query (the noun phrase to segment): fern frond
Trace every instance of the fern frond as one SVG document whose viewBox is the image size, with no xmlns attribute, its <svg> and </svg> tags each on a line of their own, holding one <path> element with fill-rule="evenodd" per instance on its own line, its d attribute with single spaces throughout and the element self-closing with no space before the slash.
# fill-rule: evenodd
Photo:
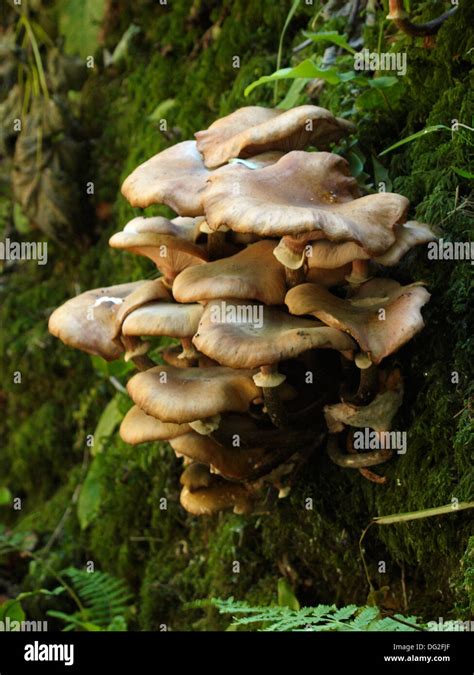
<svg viewBox="0 0 474 675">
<path fill-rule="evenodd" d="M 293 631 L 414 631 L 420 628 L 415 617 L 406 618 L 396 614 L 394 619 L 381 617 L 379 609 L 375 607 L 359 607 L 353 605 L 337 608 L 333 605 L 320 605 L 313 607 L 303 607 L 297 610 L 284 606 L 271 605 L 267 606 L 251 606 L 247 603 L 235 600 L 231 597 L 225 600 L 221 599 L 214 599 L 190 603 L 187 607 L 200 608 L 212 606 L 216 607 L 221 614 L 232 614 L 232 626 L 248 627 L 253 630 L 285 632 Z M 400 619 L 406 623 L 397 622 L 395 618 Z"/>
</svg>

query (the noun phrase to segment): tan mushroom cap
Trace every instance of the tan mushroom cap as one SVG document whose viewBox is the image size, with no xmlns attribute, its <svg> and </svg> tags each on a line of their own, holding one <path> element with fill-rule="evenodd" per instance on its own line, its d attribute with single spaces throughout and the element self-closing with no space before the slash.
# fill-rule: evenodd
<svg viewBox="0 0 474 675">
<path fill-rule="evenodd" d="M 351 272 L 351 265 L 350 263 L 346 265 L 332 269 L 323 269 L 315 267 L 310 267 L 306 273 L 306 281 L 324 286 L 325 288 L 329 288 L 347 283 L 347 278 Z"/>
<path fill-rule="evenodd" d="M 136 405 L 128 411 L 121 424 L 120 429 L 120 435 L 123 441 L 132 445 L 136 445 L 141 443 L 173 439 L 181 435 L 188 434 L 191 430 L 188 424 L 181 424 L 165 423 L 147 414 Z"/>
<path fill-rule="evenodd" d="M 312 314 L 328 325 L 349 333 L 358 343 L 363 351 L 368 354 L 372 362 L 378 364 L 383 358 L 396 351 L 424 327 L 421 309 L 429 300 L 430 295 L 424 287 L 417 283 L 402 287 L 398 282 L 388 279 L 372 279 L 360 285 L 352 297 L 344 300 L 335 296 L 321 286 L 314 284 L 303 284 L 288 291 L 285 301 L 291 313 L 297 315 Z"/>
<path fill-rule="evenodd" d="M 353 242 L 336 243 L 326 240 L 319 240 L 309 244 L 311 253 L 307 257 L 309 269 L 313 268 L 330 269 L 337 268 L 355 260 L 363 260 L 371 257 L 363 248 Z M 414 221 L 395 225 L 394 232 L 396 240 L 388 250 L 380 256 L 372 258 L 375 262 L 387 266 L 396 265 L 407 252 L 414 246 L 432 241 L 436 238 L 428 225 Z"/>
<path fill-rule="evenodd" d="M 119 307 L 116 314 L 115 323 L 115 332 L 114 337 L 119 335 L 124 321 L 130 313 L 134 311 L 143 305 L 156 300 L 168 301 L 172 299 L 171 293 L 164 284 L 163 278 L 157 278 L 159 279 L 143 281 L 141 285 L 133 292 L 125 298 L 123 303 Z"/>
<path fill-rule="evenodd" d="M 291 150 L 301 150 L 311 144 L 326 146 L 331 142 L 337 140 L 355 128 L 352 124 L 334 116 L 326 109 L 310 105 L 304 105 L 286 111 L 255 106 L 244 107 L 215 122 L 207 129 L 196 133 L 197 147 L 204 157 L 205 165 L 211 169 L 224 164 L 232 158 L 244 158 L 271 150 L 287 152 Z"/>
<path fill-rule="evenodd" d="M 180 237 L 169 234 L 160 234 L 150 230 L 138 232 L 124 230 L 113 235 L 109 241 L 109 245 L 113 248 L 122 249 L 135 254 L 145 256 L 152 260 L 164 276 L 167 281 L 171 282 L 180 272 L 188 267 L 201 264 L 207 260 L 207 253 L 200 246 Z"/>
<path fill-rule="evenodd" d="M 136 282 L 89 290 L 71 299 L 55 310 L 50 317 L 48 325 L 50 333 L 62 340 L 65 344 L 110 361 L 118 358 L 124 350 L 120 342 L 113 340 L 116 336 L 116 316 L 126 298 L 135 292 L 139 292 L 145 282 Z"/>
<path fill-rule="evenodd" d="M 186 468 L 180 481 L 184 484 L 180 496 L 180 503 L 186 511 L 193 515 L 211 515 L 223 510 L 232 509 L 236 513 L 249 513 L 252 509 L 255 497 L 249 489 L 241 484 L 227 481 L 217 476 L 210 474 L 208 469 L 202 465 L 191 465 Z"/>
<path fill-rule="evenodd" d="M 122 194 L 128 200 L 132 207 L 146 208 L 154 204 L 165 204 L 182 216 L 202 216 L 204 212 L 202 201 L 202 193 L 211 172 L 205 165 L 202 156 L 196 146 L 196 141 L 189 140 L 174 145 L 162 151 L 140 165 L 127 177 L 122 186 Z M 260 168 L 275 162 L 281 157 L 282 153 L 265 153 L 261 154 L 246 165 L 250 168 Z"/>
<path fill-rule="evenodd" d="M 213 301 L 207 305 L 193 342 L 200 351 L 223 365 L 235 368 L 257 368 L 293 358 L 305 351 L 317 348 L 329 348 L 341 351 L 350 351 L 357 348 L 355 342 L 346 334 L 339 330 L 326 327 L 319 322 L 308 319 L 300 319 L 289 315 L 280 309 L 240 302 L 224 301 Z"/>
<path fill-rule="evenodd" d="M 407 252 L 415 246 L 427 243 L 436 239 L 436 236 L 430 228 L 429 225 L 415 221 L 409 221 L 395 227 L 396 242 L 383 254 L 375 258 L 374 261 L 385 266 L 395 266 Z"/>
<path fill-rule="evenodd" d="M 247 247 L 235 255 L 210 263 L 185 270 L 177 276 L 173 284 L 173 295 L 178 302 L 195 302 L 227 297 L 258 300 L 267 304 L 282 304 L 286 292 L 285 269 L 276 259 L 272 253 L 275 244 L 271 241 L 260 241 Z"/>
<path fill-rule="evenodd" d="M 204 221 L 204 217 L 177 217 L 170 220 L 164 217 L 159 216 L 153 217 L 144 217 L 140 216 L 133 219 L 126 224 L 123 230 L 124 232 L 133 233 L 155 232 L 157 234 L 165 234 L 178 237 L 194 243 L 199 238 L 201 226 Z"/>
<path fill-rule="evenodd" d="M 239 448 L 225 448 L 208 436 L 191 431 L 191 432 L 170 440 L 170 445 L 176 453 L 211 467 L 212 471 L 217 472 L 225 477 L 237 480 L 243 480 L 250 477 L 265 461 L 268 457 L 269 451 L 262 448 L 243 449 Z"/>
<path fill-rule="evenodd" d="M 252 401 L 262 393 L 254 383 L 252 377 L 256 371 L 238 370 L 220 367 L 198 368 L 175 368 L 171 366 L 158 366 L 133 376 L 128 383 L 127 388 L 132 400 L 147 413 L 165 422 L 183 423 L 196 421 L 215 416 L 223 412 L 247 412 Z"/>
<path fill-rule="evenodd" d="M 130 313 L 122 325 L 122 331 L 124 335 L 137 336 L 165 336 L 179 338 L 191 337 L 195 334 L 204 309 L 201 304 L 180 304 L 169 302 L 154 302 L 142 306 Z"/>
<path fill-rule="evenodd" d="M 192 462 L 184 470 L 180 478 L 180 483 L 192 492 L 210 486 L 212 482 L 216 482 L 211 473 L 208 466 L 202 463 L 196 462 Z"/>
<path fill-rule="evenodd" d="M 204 195 L 204 201 L 207 222 L 213 230 L 225 225 L 238 232 L 250 232 L 263 237 L 272 237 L 320 231 L 331 241 L 354 241 L 372 255 L 381 255 L 396 241 L 393 229 L 396 224 L 404 221 L 409 202 L 405 197 L 392 193 L 380 193 L 353 199 L 359 193 L 355 180 L 348 175 L 349 169 L 347 162 L 337 155 L 323 152 L 316 153 L 290 152 L 275 164 L 256 172 L 243 171 L 238 167 L 229 168 L 226 172 L 216 173 L 209 179 Z"/>
<path fill-rule="evenodd" d="M 165 204 L 182 216 L 198 216 L 203 215 L 203 208 L 201 200 L 201 193 L 210 172 L 205 168 L 201 155 L 197 150 L 195 141 L 184 141 L 162 151 L 140 165 L 127 177 L 122 186 L 122 194 L 128 200 L 132 207 L 146 208 L 154 204 Z"/>
<path fill-rule="evenodd" d="M 325 406 L 324 411 L 326 422 L 330 433 L 338 433 L 344 430 L 345 426 L 349 426 L 361 428 L 366 427 L 378 432 L 391 430 L 392 421 L 403 401 L 403 381 L 399 371 L 394 371 L 389 376 L 383 391 L 377 394 L 373 401 L 364 406 L 359 406 L 345 402 Z"/>
</svg>

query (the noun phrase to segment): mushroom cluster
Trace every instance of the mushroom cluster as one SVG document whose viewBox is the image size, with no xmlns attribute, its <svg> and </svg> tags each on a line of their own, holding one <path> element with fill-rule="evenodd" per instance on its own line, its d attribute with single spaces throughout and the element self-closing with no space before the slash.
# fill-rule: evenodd
<svg viewBox="0 0 474 675">
<path fill-rule="evenodd" d="M 408 200 L 397 193 L 362 194 L 344 158 L 327 150 L 331 144 L 354 130 L 353 125 L 320 107 L 306 105 L 287 111 L 247 106 L 215 122 L 208 129 L 157 154 L 134 170 L 121 189 L 133 208 L 163 203 L 175 211 L 178 217 L 136 217 L 110 239 L 111 247 L 149 258 L 161 274 L 158 278 L 88 291 L 66 302 L 50 316 L 49 330 L 69 345 L 111 361 L 122 355 L 139 369 L 127 385 L 133 404 L 119 430 L 124 441 L 131 444 L 167 440 L 183 463 L 181 505 L 193 515 L 209 514 L 228 508 L 240 513 L 267 509 L 273 499 L 287 495 L 298 472 L 314 450 L 326 443 L 329 456 L 337 465 L 360 470 L 369 480 L 384 481 L 366 468 L 390 459 L 391 449 L 357 451 L 352 442 L 353 428 L 367 427 L 377 434 L 388 431 L 403 398 L 403 382 L 397 365 L 380 365 L 423 327 L 421 309 L 431 296 L 420 282 L 404 286 L 393 280 L 374 275 L 384 267 L 394 266 L 410 248 L 435 238 L 428 225 L 407 220 Z M 174 338 L 181 344 L 165 347 L 152 361 L 154 338 Z"/>
</svg>

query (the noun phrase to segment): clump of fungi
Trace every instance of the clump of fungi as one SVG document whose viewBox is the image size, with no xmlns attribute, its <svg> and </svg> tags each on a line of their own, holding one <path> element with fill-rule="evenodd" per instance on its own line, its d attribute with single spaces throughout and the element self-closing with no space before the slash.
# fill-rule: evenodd
<svg viewBox="0 0 474 675">
<path fill-rule="evenodd" d="M 178 214 L 174 219 L 138 216 L 110 239 L 111 247 L 149 258 L 161 274 L 158 278 L 88 291 L 65 303 L 50 317 L 49 330 L 67 344 L 104 358 L 133 360 L 138 370 L 127 385 L 134 404 L 122 422 L 120 434 L 130 444 L 167 440 L 183 464 L 181 505 L 193 515 L 209 514 L 230 508 L 239 513 L 267 510 L 270 501 L 287 495 L 296 475 L 314 450 L 325 445 L 330 458 L 339 466 L 357 469 L 367 478 L 382 483 L 384 479 L 367 468 L 391 459 L 391 449 L 357 452 L 352 443 L 353 429 L 366 427 L 378 433 L 388 431 L 403 398 L 403 383 L 398 367 L 380 364 L 423 328 L 421 309 L 431 296 L 420 282 L 405 286 L 376 272 L 396 264 L 410 248 L 435 238 L 427 225 L 407 220 L 408 199 L 396 193 L 361 194 L 344 158 L 326 149 L 354 127 L 323 108 L 307 105 L 286 111 L 247 106 L 218 121 L 192 139 L 172 146 L 143 163 L 125 181 L 121 191 L 134 208 L 164 203 Z M 166 336 L 182 343 L 163 350 L 161 365 L 147 355 L 154 339 Z"/>
</svg>

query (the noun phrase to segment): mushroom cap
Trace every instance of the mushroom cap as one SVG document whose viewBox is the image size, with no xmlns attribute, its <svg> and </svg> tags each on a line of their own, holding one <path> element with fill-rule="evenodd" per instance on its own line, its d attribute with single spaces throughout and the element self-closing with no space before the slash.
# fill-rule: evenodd
<svg viewBox="0 0 474 675">
<path fill-rule="evenodd" d="M 196 141 L 189 140 L 174 145 L 155 155 L 140 165 L 125 179 L 121 190 L 123 195 L 133 207 L 146 208 L 154 204 L 166 204 L 181 216 L 202 216 L 204 212 L 202 201 L 202 193 L 211 172 L 204 164 L 202 156 L 196 146 Z M 248 164 L 249 168 L 260 168 L 275 162 L 281 157 L 282 153 L 263 153 Z"/>
<path fill-rule="evenodd" d="M 114 338 L 120 334 L 123 322 L 131 312 L 148 303 L 153 301 L 160 300 L 166 301 L 172 299 L 171 293 L 166 287 L 163 282 L 163 278 L 157 278 L 159 279 L 143 281 L 139 287 L 124 299 L 124 301 L 118 308 L 115 320 L 115 331 Z"/>
<path fill-rule="evenodd" d="M 378 393 L 368 405 L 360 406 L 345 402 L 325 406 L 324 411 L 326 422 L 330 433 L 340 433 L 346 425 L 359 428 L 367 427 L 379 432 L 390 430 L 392 421 L 403 401 L 403 381 L 399 372 L 394 371 L 390 376 L 384 391 Z"/>
<path fill-rule="evenodd" d="M 146 371 L 138 373 L 129 380 L 127 388 L 132 400 L 147 413 L 165 422 L 184 423 L 211 417 L 227 411 L 246 412 L 252 401 L 262 393 L 254 383 L 252 377 L 256 371 L 242 370 L 220 367 L 196 368 L 175 368 L 171 366 L 157 366 Z"/>
<path fill-rule="evenodd" d="M 354 242 L 337 243 L 327 240 L 319 240 L 311 243 L 311 254 L 307 258 L 309 268 L 331 269 L 340 267 L 355 260 L 363 260 L 371 257 L 363 248 Z M 427 225 L 412 220 L 406 223 L 394 225 L 395 242 L 381 255 L 374 258 L 375 262 L 387 266 L 396 265 L 401 259 L 413 246 L 429 242 L 437 238 Z"/>
<path fill-rule="evenodd" d="M 197 462 L 193 462 L 186 467 L 180 478 L 180 483 L 187 488 L 191 493 L 202 488 L 209 487 L 213 481 L 213 477 L 209 470 L 209 467 L 202 463 Z"/>
<path fill-rule="evenodd" d="M 268 456 L 268 450 L 261 448 L 244 449 L 236 447 L 230 448 L 224 447 L 208 436 L 191 431 L 191 432 L 172 439 L 170 445 L 176 453 L 211 467 L 225 477 L 237 480 L 243 480 L 248 478 L 255 472 Z"/>
<path fill-rule="evenodd" d="M 145 282 L 136 282 L 89 290 L 69 300 L 53 312 L 50 316 L 48 326 L 50 333 L 72 347 L 103 358 L 110 361 L 118 358 L 124 350 L 119 341 L 114 341 L 116 334 L 116 317 L 119 310 L 126 298 L 135 292 L 139 292 Z"/>
<path fill-rule="evenodd" d="M 189 471 L 188 477 L 183 475 L 182 480 L 193 485 L 192 489 L 184 484 L 180 497 L 181 506 L 192 515 L 211 515 L 220 511 L 232 508 L 235 513 L 247 513 L 251 511 L 254 501 L 254 495 L 244 485 L 225 480 L 208 472 L 208 478 L 205 474 L 203 465 L 198 465 L 199 469 L 192 469 L 193 464 L 186 468 L 185 473 Z M 208 481 L 208 485 L 197 486 Z"/>
<path fill-rule="evenodd" d="M 437 238 L 428 225 L 414 221 L 410 221 L 403 224 L 396 225 L 395 230 L 396 242 L 383 254 L 373 259 L 381 265 L 390 266 L 396 265 L 401 259 L 412 247 L 432 241 Z"/>
<path fill-rule="evenodd" d="M 136 445 L 141 443 L 173 439 L 181 435 L 187 435 L 190 431 L 190 427 L 186 424 L 181 424 L 165 423 L 152 416 L 148 415 L 142 410 L 138 406 L 134 405 L 126 414 L 120 426 L 120 435 L 123 441 L 132 445 Z"/>
<path fill-rule="evenodd" d="M 165 277 L 172 280 L 183 270 L 188 267 L 201 264 L 207 260 L 207 255 L 203 248 L 181 237 L 170 234 L 161 234 L 154 231 L 128 231 L 126 229 L 113 235 L 109 241 L 111 247 L 125 250 L 129 252 L 147 257 L 152 260 Z"/>
<path fill-rule="evenodd" d="M 313 267 L 308 268 L 306 275 L 306 281 L 312 283 L 316 283 L 328 288 L 347 283 L 347 278 L 351 272 L 351 263 L 346 264 L 346 265 L 332 269 L 324 269 Z"/>
<path fill-rule="evenodd" d="M 418 283 L 402 286 L 394 280 L 379 278 L 370 280 L 360 285 L 352 297 L 347 299 L 338 298 L 321 286 L 308 283 L 297 286 L 288 292 L 285 301 L 291 313 L 297 315 L 312 314 L 328 325 L 349 333 L 358 343 L 363 351 L 369 354 L 371 361 L 376 364 L 390 354 L 396 351 L 424 327 L 420 308 L 429 301 L 430 295 L 426 289 Z"/>
<path fill-rule="evenodd" d="M 204 214 L 201 198 L 201 193 L 210 174 L 204 165 L 201 154 L 197 150 L 195 141 L 184 141 L 166 149 L 152 157 L 137 167 L 125 180 L 121 190 L 124 197 L 128 200 L 132 207 L 146 208 L 154 204 L 166 204 L 181 216 L 199 216 Z"/>
<path fill-rule="evenodd" d="M 258 300 L 267 304 L 282 304 L 286 291 L 285 270 L 272 254 L 275 243 L 271 241 L 260 241 L 247 247 L 235 255 L 206 264 L 187 269 L 177 276 L 173 284 L 173 295 L 178 302 L 195 302 L 227 297 Z"/>
<path fill-rule="evenodd" d="M 234 368 L 256 368 L 293 358 L 305 351 L 317 348 L 330 348 L 342 351 L 356 350 L 356 344 L 348 335 L 336 329 L 327 327 L 316 321 L 296 318 L 279 309 L 265 306 L 233 301 L 213 301 L 207 305 L 193 341 L 198 350 L 222 364 Z"/>
<path fill-rule="evenodd" d="M 244 158 L 271 150 L 279 150 L 284 152 L 303 149 L 311 144 L 326 145 L 330 142 L 336 141 L 354 128 L 352 124 L 334 116 L 326 109 L 311 105 L 304 105 L 286 111 L 255 106 L 244 107 L 215 122 L 207 129 L 196 133 L 197 149 L 203 154 L 205 165 L 211 169 L 224 164 L 232 158 Z"/>
<path fill-rule="evenodd" d="M 122 331 L 124 335 L 137 336 L 164 336 L 180 338 L 192 337 L 196 332 L 203 310 L 202 305 L 196 303 L 192 304 L 179 304 L 171 302 L 153 302 L 142 306 L 130 313 L 122 324 Z"/>
<path fill-rule="evenodd" d="M 250 232 L 263 237 L 273 237 L 319 231 L 332 241 L 355 241 L 371 255 L 384 254 L 396 239 L 393 230 L 395 224 L 404 221 L 409 202 L 405 197 L 392 193 L 379 193 L 357 198 L 358 192 L 356 181 L 349 175 L 348 162 L 338 155 L 322 152 L 290 152 L 273 165 L 252 173 L 236 165 L 224 172 L 216 172 L 209 180 L 203 196 L 207 222 L 213 230 L 225 225 L 238 232 Z"/>
<path fill-rule="evenodd" d="M 153 217 L 144 217 L 140 216 L 133 219 L 126 224 L 123 230 L 124 232 L 133 233 L 154 232 L 157 234 L 166 234 L 178 237 L 186 240 L 195 243 L 199 236 L 202 223 L 205 221 L 204 217 L 198 217 L 194 218 L 188 217 L 177 217 L 170 220 L 164 217 L 159 216 Z"/>
</svg>

